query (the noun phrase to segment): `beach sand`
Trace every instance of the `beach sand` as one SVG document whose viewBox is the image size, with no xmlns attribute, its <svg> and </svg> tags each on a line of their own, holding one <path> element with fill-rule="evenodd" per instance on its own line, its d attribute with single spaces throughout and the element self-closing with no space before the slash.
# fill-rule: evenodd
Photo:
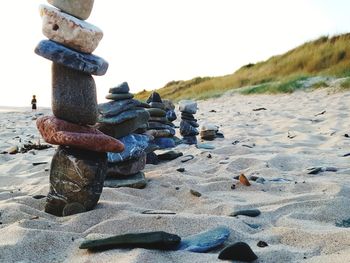
<svg viewBox="0 0 350 263">
<path fill-rule="evenodd" d="M 226 138 L 208 142 L 216 147 L 209 151 L 183 145 L 176 148 L 185 155 L 192 154 L 195 158 L 189 162 L 181 163 L 181 159 L 155 166 L 147 165 L 145 172 L 149 182 L 147 188 L 140 190 L 127 188 L 113 189 L 105 188 L 98 205 L 93 211 L 64 218 L 58 218 L 43 212 L 45 199 L 33 199 L 34 195 L 47 195 L 49 188 L 49 170 L 54 148 L 14 155 L 0 154 L 0 262 L 192 262 L 226 262 L 218 260 L 218 250 L 203 254 L 177 251 L 169 252 L 141 249 L 117 249 L 93 253 L 78 248 L 84 237 L 116 235 L 133 232 L 164 231 L 176 234 L 182 237 L 222 225 L 231 228 L 231 235 L 225 245 L 240 241 L 248 243 L 259 258 L 256 262 L 325 262 L 340 263 L 350 262 L 350 230 L 343 220 L 350 220 L 350 157 L 342 157 L 350 151 L 350 139 L 343 136 L 350 132 L 350 92 L 333 94 L 326 90 L 318 90 L 313 92 L 299 92 L 289 95 L 273 95 L 246 96 L 227 94 L 222 97 L 199 102 L 199 111 L 197 116 L 199 123 L 208 122 L 219 125 Z M 35 113 L 25 110 L 13 111 L 0 109 L 0 151 L 29 140 L 36 143 L 40 138 L 35 126 Z M 253 182 L 250 187 L 244 186 L 232 178 L 241 173 L 262 177 L 266 180 L 264 184 Z M 254 219 L 244 216 L 228 217 L 233 210 L 254 208 L 261 209 L 262 214 Z M 308 174 L 310 167 L 336 167 L 338 172 L 325 172 L 315 175 Z M 147 210 L 173 211 L 177 215 L 151 215 L 141 214 Z M 258 241 L 265 241 L 270 246 L 263 248 L 257 247 Z M 191 188 L 201 193 L 201 198 L 190 193 Z M 34 162 L 48 162 L 42 165 L 32 166 Z M 177 168 L 186 168 L 184 173 L 176 172 Z M 38 110 L 49 115 L 49 110 Z M 252 111 L 258 108 L 266 108 L 266 110 Z M 232 184 L 236 185 L 235 190 L 231 189 Z M 210 152 L 212 158 L 207 157 Z"/>
</svg>

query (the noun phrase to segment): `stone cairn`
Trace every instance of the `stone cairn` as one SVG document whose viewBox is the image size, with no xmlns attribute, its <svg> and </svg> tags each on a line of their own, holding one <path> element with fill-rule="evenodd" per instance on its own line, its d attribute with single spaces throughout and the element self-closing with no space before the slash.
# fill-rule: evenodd
<svg viewBox="0 0 350 263">
<path fill-rule="evenodd" d="M 152 164 L 158 164 L 159 161 L 157 156 L 154 152 L 155 150 L 172 148 L 175 147 L 175 141 L 174 136 L 176 132 L 174 128 L 174 124 L 168 119 L 167 115 L 166 104 L 164 104 L 160 96 L 157 92 L 153 92 L 148 99 L 147 102 L 150 108 L 146 109 L 149 113 L 150 117 L 148 125 L 148 129 L 146 133 L 154 139 L 150 142 L 150 144 L 147 155 L 147 163 Z M 169 115 L 172 115 L 171 119 L 175 119 L 174 118 L 175 111 Z"/>
<path fill-rule="evenodd" d="M 209 123 L 205 123 L 201 125 L 201 127 L 200 136 L 202 140 L 210 141 L 214 140 L 217 136 L 219 129 L 219 127 L 213 124 Z"/>
<path fill-rule="evenodd" d="M 179 109 L 181 113 L 180 132 L 180 133 L 183 137 L 183 143 L 191 145 L 196 144 L 197 144 L 197 139 L 196 137 L 199 133 L 197 129 L 199 125 L 194 117 L 194 113 L 195 115 L 197 111 L 197 104 L 195 101 L 189 100 L 184 100 L 179 102 Z"/>
<path fill-rule="evenodd" d="M 150 113 L 149 125 L 149 129 L 146 133 L 154 137 L 153 143 L 161 149 L 166 149 L 175 147 L 175 143 L 174 138 L 175 132 L 174 126 L 171 121 L 168 120 L 167 116 L 166 107 L 162 100 L 160 96 L 157 92 L 153 92 L 148 99 L 147 102 L 150 106 L 150 108 L 146 110 Z"/>
<path fill-rule="evenodd" d="M 137 100 L 133 99 L 134 95 L 129 93 L 129 84 L 125 82 L 120 85 L 109 90 L 109 94 L 105 97 L 112 101 L 98 105 L 100 115 L 97 126 L 99 130 L 108 135 L 120 140 L 125 146 L 125 150 L 121 153 L 108 152 L 108 163 L 107 178 L 104 183 L 104 187 L 113 187 L 111 188 L 123 187 L 144 188 L 146 184 L 145 174 L 141 172 L 145 167 L 146 163 L 146 155 L 145 151 L 149 143 L 149 136 L 140 134 L 147 125 L 150 115 L 144 108 L 150 106 Z"/>
<path fill-rule="evenodd" d="M 35 53 L 52 61 L 52 109 L 54 116 L 45 116 L 37 119 L 37 126 L 44 140 L 51 144 L 59 145 L 52 159 L 50 173 L 50 189 L 47 199 L 45 211 L 56 216 L 66 216 L 90 210 L 96 206 L 102 192 L 107 166 L 107 152 L 120 152 L 124 150 L 124 145 L 119 141 L 102 133 L 91 126 L 96 123 L 98 114 L 96 88 L 92 75 L 104 75 L 108 68 L 108 63 L 103 59 L 91 54 L 95 50 L 103 36 L 103 32 L 98 28 L 84 21 L 88 18 L 93 7 L 94 0 L 77 0 L 73 1 L 59 0 L 47 0 L 55 7 L 40 5 L 40 14 L 42 18 L 43 25 L 42 29 L 43 33 L 49 40 L 43 40 L 36 46 Z"/>
</svg>

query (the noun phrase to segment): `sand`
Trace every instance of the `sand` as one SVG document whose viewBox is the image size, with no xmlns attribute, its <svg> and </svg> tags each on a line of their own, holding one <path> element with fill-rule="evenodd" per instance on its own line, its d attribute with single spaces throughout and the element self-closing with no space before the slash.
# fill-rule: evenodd
<svg viewBox="0 0 350 263">
<path fill-rule="evenodd" d="M 226 244 L 242 241 L 248 243 L 260 258 L 255 262 L 350 262 L 350 228 L 338 226 L 350 217 L 350 157 L 343 157 L 350 149 L 350 139 L 343 136 L 350 131 L 350 93 L 331 93 L 324 89 L 312 92 L 298 92 L 291 95 L 274 95 L 246 96 L 227 94 L 220 98 L 199 102 L 198 123 L 209 122 L 219 125 L 226 139 L 218 139 L 209 143 L 215 146 L 215 150 L 206 151 L 190 146 L 180 146 L 176 149 L 196 157 L 191 161 L 182 164 L 180 159 L 156 166 L 147 165 L 145 172 L 149 182 L 147 188 L 141 190 L 125 188 L 117 189 L 105 188 L 98 205 L 93 211 L 64 218 L 57 218 L 43 212 L 45 199 L 33 199 L 33 195 L 46 195 L 49 188 L 49 166 L 55 148 L 14 155 L 0 155 L 0 262 L 201 262 L 221 262 L 217 259 L 219 250 L 205 254 L 186 252 L 165 252 L 140 249 L 126 250 L 118 249 L 95 253 L 77 249 L 85 237 L 101 236 L 138 232 L 163 230 L 183 237 L 221 225 L 229 227 L 232 233 Z M 0 113 L 0 151 L 29 139 L 35 142 L 40 138 L 35 126 L 35 115 L 31 111 L 2 109 Z M 253 182 L 251 187 L 243 186 L 232 178 L 241 173 L 265 177 L 265 185 Z M 235 218 L 227 216 L 235 209 L 258 208 L 263 214 L 255 218 L 240 216 Z M 309 175 L 307 168 L 316 167 L 337 167 L 338 171 Z M 173 211 L 177 215 L 146 215 L 141 213 L 147 210 Z M 256 243 L 261 240 L 267 242 L 269 247 L 259 248 Z M 189 193 L 191 189 L 199 191 L 203 196 L 197 197 Z M 34 167 L 32 162 L 48 162 Z M 183 174 L 175 170 L 182 167 L 186 169 Z M 284 178 L 280 182 L 268 181 L 277 178 Z M 259 228 L 253 229 L 247 224 L 256 224 Z M 266 110 L 252 111 L 263 106 Z M 230 189 L 232 184 L 236 185 L 235 190 Z M 49 115 L 49 110 L 40 111 Z M 210 152 L 213 158 L 206 158 Z"/>
</svg>

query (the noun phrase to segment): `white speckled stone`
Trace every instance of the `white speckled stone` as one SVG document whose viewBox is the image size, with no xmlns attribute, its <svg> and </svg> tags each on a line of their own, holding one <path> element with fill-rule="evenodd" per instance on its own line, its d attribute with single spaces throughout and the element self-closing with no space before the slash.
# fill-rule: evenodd
<svg viewBox="0 0 350 263">
<path fill-rule="evenodd" d="M 88 53 L 92 53 L 97 47 L 100 41 L 103 37 L 103 34 L 102 30 L 95 26 L 64 13 L 53 7 L 42 5 L 40 7 L 40 14 L 42 18 L 42 30 L 44 35 L 51 40 L 55 41 L 61 44 L 81 52 Z"/>
<path fill-rule="evenodd" d="M 58 8 L 64 12 L 83 20 L 86 20 L 90 15 L 94 4 L 94 0 L 47 0 L 50 4 Z"/>
</svg>

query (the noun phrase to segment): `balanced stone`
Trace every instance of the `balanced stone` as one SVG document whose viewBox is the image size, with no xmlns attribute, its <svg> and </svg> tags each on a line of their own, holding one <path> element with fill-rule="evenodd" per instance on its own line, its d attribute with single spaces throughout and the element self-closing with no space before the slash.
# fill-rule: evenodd
<svg viewBox="0 0 350 263">
<path fill-rule="evenodd" d="M 204 123 L 201 127 L 201 131 L 216 131 L 214 132 L 218 131 L 218 126 L 215 125 L 210 123 Z"/>
<path fill-rule="evenodd" d="M 174 140 L 171 138 L 155 138 L 154 143 L 158 145 L 161 149 L 172 148 L 176 146 Z"/>
<path fill-rule="evenodd" d="M 164 124 L 157 122 L 149 122 L 149 127 L 150 129 L 154 129 L 158 130 L 167 129 L 175 131 L 176 130 L 172 129 L 174 128 L 166 124 Z"/>
<path fill-rule="evenodd" d="M 243 242 L 238 242 L 234 244 L 227 247 L 223 250 L 220 253 L 218 258 L 224 260 L 232 260 L 246 262 L 251 262 L 257 259 L 259 259 L 258 258 L 249 246 L 249 245 Z"/>
<path fill-rule="evenodd" d="M 149 120 L 149 121 L 153 122 L 157 122 L 165 124 L 168 123 L 168 119 L 165 117 L 153 117 L 151 116 Z"/>
<path fill-rule="evenodd" d="M 37 119 L 37 126 L 42 136 L 46 142 L 51 144 L 60 145 L 70 146 L 82 149 L 99 152 L 120 152 L 124 150 L 124 145 L 119 141 L 111 137 L 104 134 L 96 129 L 86 126 L 82 126 L 64 121 L 52 116 L 45 116 Z"/>
<path fill-rule="evenodd" d="M 117 179 L 109 177 L 104 182 L 104 187 L 114 188 L 129 187 L 129 188 L 142 189 L 146 187 L 147 183 L 147 181 L 143 172 L 138 172 L 138 173 L 127 177 L 121 178 L 117 178 Z"/>
<path fill-rule="evenodd" d="M 125 146 L 125 148 L 123 152 L 117 153 L 113 153 L 109 152 L 108 155 L 108 161 L 111 163 L 116 163 L 123 162 L 128 160 L 140 158 L 144 152 L 144 151 L 147 147 L 149 142 L 149 140 L 148 136 L 135 134 L 132 134 L 127 136 L 120 138 L 120 140 Z"/>
<path fill-rule="evenodd" d="M 98 250 L 102 250 L 114 248 L 143 248 L 150 249 L 171 250 L 175 250 L 179 244 L 181 239 L 178 235 L 171 234 L 164 232 L 149 232 L 147 233 L 128 234 L 117 236 L 111 237 L 103 239 L 87 240 L 82 243 L 79 248 L 81 249 Z"/>
<path fill-rule="evenodd" d="M 187 120 L 185 121 L 190 125 L 195 128 L 198 128 L 199 127 L 199 123 L 198 125 L 197 120 L 193 121 Z"/>
<path fill-rule="evenodd" d="M 167 99 L 163 99 L 162 101 L 166 109 L 166 111 L 172 110 L 173 111 L 175 110 L 175 106 L 173 102 L 172 101 Z"/>
<path fill-rule="evenodd" d="M 165 107 L 163 103 L 155 102 L 150 102 L 149 105 L 151 108 L 156 108 L 160 109 L 165 110 Z"/>
<path fill-rule="evenodd" d="M 58 64 L 63 65 L 69 68 L 87 73 L 88 74 L 96 75 L 101 76 L 105 74 L 108 68 L 108 62 L 101 58 L 97 56 L 90 54 L 81 53 L 50 40 L 44 40 L 39 43 L 35 49 L 35 53 Z"/>
<path fill-rule="evenodd" d="M 182 112 L 190 113 L 191 114 L 195 114 L 197 111 L 197 103 L 195 101 L 189 100 L 183 100 L 179 102 L 179 110 Z"/>
<path fill-rule="evenodd" d="M 166 113 L 166 115 L 167 119 L 171 122 L 175 121 L 177 118 L 175 111 L 171 110 L 168 110 Z"/>
<path fill-rule="evenodd" d="M 160 93 L 154 92 L 153 92 L 147 100 L 147 103 L 155 102 L 156 103 L 163 103 L 160 95 L 158 94 Z"/>
<path fill-rule="evenodd" d="M 124 82 L 122 83 L 116 87 L 112 88 L 109 89 L 109 93 L 114 94 L 125 94 L 129 93 L 130 89 L 128 83 L 126 82 Z"/>
<path fill-rule="evenodd" d="M 183 136 L 183 140 L 182 138 L 183 143 L 190 145 L 198 144 L 197 143 L 197 141 L 196 136 Z"/>
<path fill-rule="evenodd" d="M 118 163 L 117 165 L 113 164 L 114 165 L 110 164 L 108 165 L 107 174 L 108 177 L 118 178 L 122 178 L 127 177 L 131 175 L 133 175 L 144 169 L 146 164 L 146 153 L 144 152 L 138 159 L 134 159 L 127 161 Z"/>
<path fill-rule="evenodd" d="M 71 122 L 84 125 L 87 124 L 93 125 L 96 123 L 98 114 L 97 107 L 97 99 L 95 82 L 92 76 L 79 71 L 73 70 L 59 64 L 53 63 L 52 68 L 52 110 L 54 115 L 58 118 Z"/>
<path fill-rule="evenodd" d="M 101 123 L 113 125 L 115 125 L 119 124 L 128 120 L 137 118 L 139 113 L 137 110 L 133 109 L 122 112 L 118 115 L 107 117 L 105 117 L 101 116 L 98 121 Z"/>
<path fill-rule="evenodd" d="M 182 240 L 178 249 L 178 250 L 182 250 L 194 252 L 204 253 L 216 248 L 222 245 L 228 238 L 230 234 L 230 230 L 226 227 L 220 227 L 209 230 L 210 231 L 205 231 L 195 235 L 189 236 L 183 239 Z"/>
<path fill-rule="evenodd" d="M 44 5 L 40 5 L 40 14 L 42 18 L 42 31 L 45 36 L 51 40 L 55 41 L 78 51 L 86 53 L 92 53 L 97 47 L 100 41 L 103 37 L 103 33 L 102 30 L 95 26 L 86 22 L 80 20 L 72 16 L 62 12 L 55 8 Z"/>
<path fill-rule="evenodd" d="M 214 140 L 216 136 L 216 132 L 212 130 L 207 130 L 209 131 L 201 131 L 200 133 L 201 139 L 206 140 Z"/>
<path fill-rule="evenodd" d="M 151 117 L 165 117 L 166 115 L 166 111 L 156 108 L 150 108 L 146 110 L 149 112 Z"/>
<path fill-rule="evenodd" d="M 148 112 L 144 110 L 138 110 L 138 115 L 136 118 L 128 120 L 117 125 L 111 125 L 100 123 L 96 124 L 96 128 L 105 134 L 106 134 L 115 138 L 120 138 L 125 136 L 133 132 L 139 128 L 140 127 L 147 124 L 148 121 L 150 116 Z"/>
<path fill-rule="evenodd" d="M 168 129 L 158 130 L 153 129 L 155 130 L 149 130 L 145 132 L 145 134 L 150 135 L 156 138 L 161 137 L 170 137 L 175 135 Z"/>
<path fill-rule="evenodd" d="M 74 16 L 80 19 L 85 20 L 90 16 L 94 3 L 94 0 L 73 0 L 75 1 L 69 0 L 47 0 L 48 2 L 49 3 L 56 7 L 60 9 L 64 12 Z"/>
<path fill-rule="evenodd" d="M 125 111 L 132 109 L 141 105 L 141 104 L 138 100 L 130 99 L 128 100 L 112 101 L 98 105 L 98 110 L 101 115 L 105 117 L 115 116 Z"/>
<path fill-rule="evenodd" d="M 96 205 L 102 192 L 107 165 L 107 161 L 106 154 L 89 151 L 83 151 L 71 148 L 59 147 L 52 160 L 50 172 L 50 191 L 48 195 L 45 211 L 56 216 L 68 215 L 80 212 L 84 212 L 84 207 L 86 211 L 93 209 Z M 73 209 L 72 204 L 76 204 L 73 206 L 77 209 Z"/>
<path fill-rule="evenodd" d="M 197 129 L 192 126 L 187 122 L 185 121 L 181 121 L 180 126 L 180 131 L 181 135 L 186 136 L 195 136 L 199 134 Z"/>
<path fill-rule="evenodd" d="M 195 120 L 194 115 L 190 113 L 182 112 L 181 114 L 181 118 L 185 118 L 191 120 Z"/>
<path fill-rule="evenodd" d="M 123 94 L 119 93 L 121 94 L 108 94 L 106 97 L 106 99 L 117 101 L 129 99 L 131 99 L 135 96 L 134 95 L 130 93 Z"/>
</svg>

